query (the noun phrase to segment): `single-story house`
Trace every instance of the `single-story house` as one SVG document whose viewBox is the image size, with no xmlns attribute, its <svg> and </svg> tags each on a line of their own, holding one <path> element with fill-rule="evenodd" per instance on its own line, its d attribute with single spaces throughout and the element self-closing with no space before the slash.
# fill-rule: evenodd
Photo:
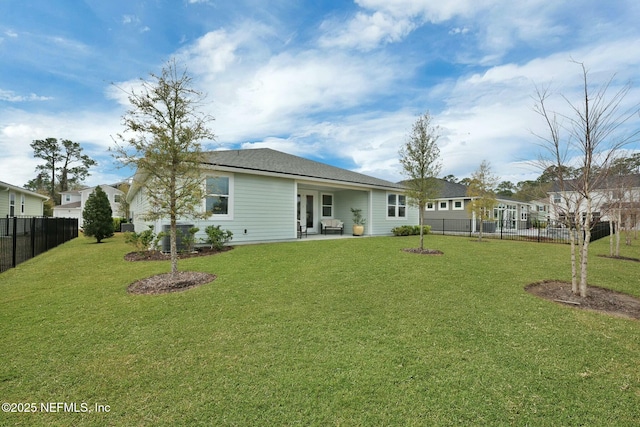
<svg viewBox="0 0 640 427">
<path fill-rule="evenodd" d="M 83 188 L 79 190 L 72 190 L 61 192 L 61 205 L 53 207 L 53 217 L 77 218 L 79 227 L 83 226 L 83 211 L 88 197 L 92 194 L 96 186 Z M 125 193 L 113 186 L 104 184 L 100 186 L 107 195 L 112 209 L 112 216 L 115 218 L 120 217 L 119 211 L 120 209 L 120 200 L 125 197 Z"/>
<path fill-rule="evenodd" d="M 206 219 L 181 218 L 179 222 L 183 227 L 194 226 L 200 229 L 196 239 L 205 238 L 204 229 L 209 225 L 215 225 L 232 232 L 234 243 L 273 241 L 297 239 L 301 225 L 308 234 L 321 233 L 321 220 L 336 219 L 344 222 L 344 234 L 352 234 L 352 217 L 351 208 L 361 209 L 366 221 L 364 235 L 390 235 L 392 228 L 402 225 L 416 225 L 418 221 L 418 210 L 408 204 L 403 185 L 266 148 L 206 152 L 202 164 L 202 180 L 206 195 L 202 202 L 201 210 L 209 215 Z M 130 211 L 136 231 L 142 231 L 152 224 L 157 232 L 163 230 L 169 224 L 168 219 L 154 222 L 144 221 L 149 206 L 144 185 L 144 173 L 137 171 L 126 199 L 130 204 Z"/>
<path fill-rule="evenodd" d="M 50 198 L 32 191 L 0 181 L 0 218 L 23 216 L 43 216 L 44 206 L 44 202 Z"/>
<path fill-rule="evenodd" d="M 469 205 L 472 200 L 467 194 L 467 185 L 456 183 L 437 178 L 439 188 L 438 197 L 427 204 L 424 215 L 425 225 L 430 225 L 433 231 L 476 232 L 479 228 L 479 223 L 474 215 L 469 212 Z M 532 204 L 503 197 L 497 197 L 492 217 L 483 228 L 487 233 L 498 229 L 517 230 L 530 227 L 529 216 L 533 208 Z"/>
</svg>

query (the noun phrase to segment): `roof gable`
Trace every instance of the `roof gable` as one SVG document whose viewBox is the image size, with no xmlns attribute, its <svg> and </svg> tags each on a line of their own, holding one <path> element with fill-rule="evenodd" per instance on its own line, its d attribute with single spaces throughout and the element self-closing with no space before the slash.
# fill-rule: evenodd
<svg viewBox="0 0 640 427">
<path fill-rule="evenodd" d="M 8 190 L 13 191 L 40 198 L 41 199 L 45 200 L 49 199 L 49 197 L 23 188 L 21 187 L 15 186 L 5 182 L 0 181 L 0 187 L 4 187 Z"/>
<path fill-rule="evenodd" d="M 314 180 L 327 180 L 360 185 L 393 189 L 403 189 L 402 185 L 344 169 L 267 148 L 249 149 L 206 152 L 204 163 L 215 166 L 222 166 L 252 172 L 266 172 L 287 175 L 293 178 L 302 178 Z"/>
</svg>

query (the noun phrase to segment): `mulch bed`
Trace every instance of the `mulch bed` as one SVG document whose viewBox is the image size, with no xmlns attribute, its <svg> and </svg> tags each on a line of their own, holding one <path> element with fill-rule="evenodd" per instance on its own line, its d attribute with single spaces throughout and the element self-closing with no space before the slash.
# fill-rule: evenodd
<svg viewBox="0 0 640 427">
<path fill-rule="evenodd" d="M 127 261 L 163 261 L 170 260 L 170 254 L 159 251 L 144 251 L 142 252 L 132 252 L 128 253 L 123 257 Z M 197 248 L 195 252 L 178 254 L 178 259 L 186 259 L 195 257 L 208 256 L 213 255 L 233 249 L 233 246 L 224 246 L 221 250 L 213 249 L 206 247 Z"/>
<path fill-rule="evenodd" d="M 152 276 L 133 283 L 128 286 L 127 291 L 132 294 L 160 294 L 183 291 L 212 282 L 217 276 L 209 273 L 197 272 L 180 271 L 174 274 L 169 273 Z M 127 261 L 165 261 L 170 260 L 170 255 L 159 251 L 145 251 L 143 252 L 132 252 L 128 253 L 123 257 Z M 197 250 L 191 253 L 182 253 L 178 255 L 179 259 L 186 259 L 195 257 L 208 256 L 231 250 L 233 246 L 225 246 L 220 250 L 212 249 L 208 247 L 197 248 Z"/>
<path fill-rule="evenodd" d="M 218 276 L 208 273 L 181 271 L 176 273 L 169 273 L 152 276 L 135 282 L 128 286 L 127 291 L 132 294 L 159 294 L 182 291 L 212 282 Z"/>
<path fill-rule="evenodd" d="M 594 286 L 588 286 L 588 295 L 585 299 L 578 295 L 574 295 L 571 290 L 571 283 L 559 281 L 544 281 L 531 284 L 525 287 L 526 291 L 539 297 L 567 306 L 579 309 L 593 310 L 609 314 L 636 319 L 640 319 L 640 299 L 626 294 L 607 289 Z"/>
<path fill-rule="evenodd" d="M 438 250 L 434 249 L 430 249 L 410 248 L 406 248 L 402 250 L 405 252 L 412 253 L 426 255 L 443 255 L 444 253 Z"/>
</svg>

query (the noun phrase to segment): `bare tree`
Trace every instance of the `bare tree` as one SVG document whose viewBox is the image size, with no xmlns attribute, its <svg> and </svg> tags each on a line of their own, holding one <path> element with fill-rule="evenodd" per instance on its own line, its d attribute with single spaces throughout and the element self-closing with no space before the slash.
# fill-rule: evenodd
<svg viewBox="0 0 640 427">
<path fill-rule="evenodd" d="M 479 241 L 482 241 L 483 231 L 483 223 L 487 220 L 491 218 L 494 208 L 497 203 L 496 196 L 494 189 L 498 183 L 499 178 L 493 174 L 490 164 L 487 160 L 483 160 L 480 166 L 472 175 L 467 188 L 467 196 L 471 198 L 468 209 L 476 218 L 480 220 L 479 233 Z"/>
<path fill-rule="evenodd" d="M 424 250 L 424 213 L 427 202 L 436 198 L 439 190 L 439 184 L 436 178 L 442 168 L 439 159 L 440 153 L 437 142 L 439 138 L 438 127 L 432 125 L 432 119 L 428 111 L 416 120 L 407 141 L 399 153 L 404 174 L 409 178 L 405 183 L 407 188 L 405 192 L 410 203 L 419 208 L 420 239 L 420 250 Z"/>
<path fill-rule="evenodd" d="M 628 131 L 624 127 L 640 110 L 638 104 L 625 109 L 623 101 L 631 88 L 630 84 L 625 85 L 609 99 L 606 95 L 612 83 L 613 77 L 595 91 L 589 84 L 588 72 L 584 64 L 578 63 L 582 70 L 582 93 L 580 102 L 573 102 L 565 96 L 561 96 L 569 107 L 567 113 L 548 110 L 551 95 L 548 89 L 538 89 L 535 109 L 544 119 L 549 132 L 547 136 L 540 136 L 547 154 L 541 157 L 543 167 L 555 166 L 556 193 L 563 199 L 555 206 L 560 210 L 570 231 L 571 243 L 572 291 L 583 297 L 587 296 L 588 251 L 594 217 L 594 200 L 595 190 L 603 186 L 617 151 L 628 143 L 637 140 L 640 130 Z M 569 166 L 573 166 L 579 172 L 576 178 L 568 179 L 566 171 Z"/>
<path fill-rule="evenodd" d="M 123 116 L 125 129 L 135 135 L 129 139 L 123 135 L 116 135 L 122 146 L 116 142 L 115 157 L 125 165 L 135 165 L 137 169 L 133 184 L 145 189 L 151 207 L 144 217 L 148 220 L 170 219 L 171 273 L 178 272 L 176 239 L 178 218 L 203 216 L 201 209 L 204 192 L 200 166 L 202 160 L 201 139 L 214 139 L 214 135 L 207 125 L 213 118 L 197 111 L 204 99 L 204 95 L 192 88 L 192 79 L 185 71 L 179 72 L 175 61 L 169 61 L 159 75 L 151 74 L 151 81 L 142 80 L 142 90 L 127 92 L 132 108 Z"/>
</svg>

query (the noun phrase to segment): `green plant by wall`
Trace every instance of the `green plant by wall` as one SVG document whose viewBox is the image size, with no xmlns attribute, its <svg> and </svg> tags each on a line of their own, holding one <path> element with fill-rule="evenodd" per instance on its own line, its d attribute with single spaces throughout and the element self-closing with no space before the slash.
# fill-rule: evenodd
<svg viewBox="0 0 640 427">
<path fill-rule="evenodd" d="M 210 244 L 211 249 L 221 250 L 228 241 L 232 240 L 233 233 L 229 230 L 221 230 L 220 225 L 216 226 L 211 225 L 211 226 L 206 227 L 205 232 L 207 234 L 207 238 L 206 243 Z"/>
<path fill-rule="evenodd" d="M 391 230 L 394 236 L 401 236 L 420 235 L 420 228 L 418 225 L 414 226 L 408 225 L 404 225 L 402 226 L 395 227 Z M 423 234 L 431 234 L 431 226 L 427 225 L 423 227 Z"/>
<path fill-rule="evenodd" d="M 149 224 L 149 229 L 143 231 L 139 233 L 134 232 L 130 232 L 124 233 L 125 238 L 125 242 L 132 245 L 136 248 L 137 252 L 143 252 L 153 250 L 157 250 L 160 244 L 160 240 L 165 236 L 165 233 L 163 232 L 156 234 L 154 231 L 154 226 Z"/>
</svg>

